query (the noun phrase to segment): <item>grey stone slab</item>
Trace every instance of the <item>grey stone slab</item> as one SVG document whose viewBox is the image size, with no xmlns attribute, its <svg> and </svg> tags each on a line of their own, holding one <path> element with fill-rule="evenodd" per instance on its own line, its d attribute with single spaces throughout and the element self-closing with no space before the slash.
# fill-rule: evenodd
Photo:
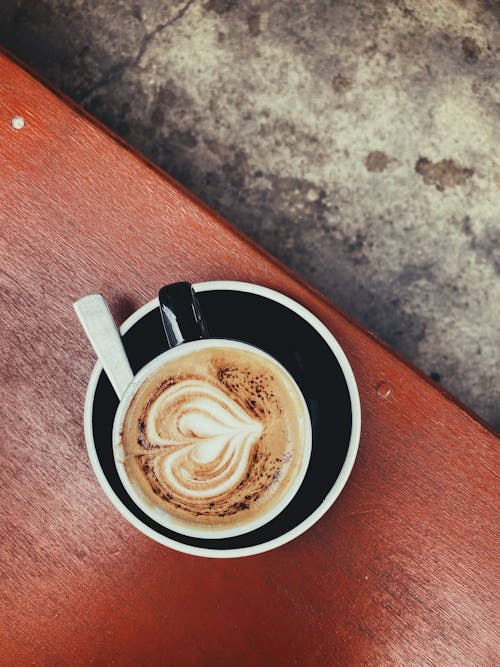
<svg viewBox="0 0 500 667">
<path fill-rule="evenodd" d="M 4 0 L 0 7 L 0 40 L 6 45 L 332 299 L 493 424 L 500 427 L 500 121 L 500 5 L 493 1 L 466 0 L 361 2 L 225 0 L 115 2 L 48 0 L 40 2 Z"/>
</svg>

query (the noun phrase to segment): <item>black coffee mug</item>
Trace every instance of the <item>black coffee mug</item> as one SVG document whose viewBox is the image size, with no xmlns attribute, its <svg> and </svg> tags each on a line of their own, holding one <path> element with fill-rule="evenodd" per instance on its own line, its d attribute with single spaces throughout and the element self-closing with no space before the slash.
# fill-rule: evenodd
<svg viewBox="0 0 500 667">
<path fill-rule="evenodd" d="M 198 300 L 190 283 L 182 282 L 163 287 L 159 293 L 159 305 L 169 349 L 153 359 L 135 375 L 122 397 L 116 413 L 113 429 L 113 448 L 116 467 L 122 483 L 133 502 L 148 516 L 162 526 L 189 537 L 216 539 L 232 538 L 257 529 L 269 522 L 284 510 L 298 491 L 306 474 L 310 458 L 312 442 L 312 428 L 307 404 L 294 378 L 279 362 L 266 352 L 242 341 L 209 337 Z M 293 417 L 299 440 L 293 444 L 294 457 L 299 458 L 293 465 L 294 475 L 289 479 L 287 489 L 277 495 L 276 501 L 256 516 L 246 512 L 245 505 L 237 512 L 238 518 L 234 525 L 214 522 L 212 513 L 210 522 L 183 520 L 167 511 L 161 501 L 153 503 L 145 494 L 140 484 L 134 483 L 127 471 L 128 454 L 122 436 L 128 409 L 143 386 L 166 365 L 190 361 L 200 350 L 210 351 L 219 356 L 227 352 L 234 358 L 240 352 L 248 358 L 249 352 L 260 368 L 265 367 L 271 378 L 285 387 L 294 409 Z M 217 402 L 213 400 L 213 392 L 222 390 L 204 380 L 184 380 L 184 386 L 197 382 L 192 399 L 188 394 L 182 407 L 182 419 L 196 420 L 196 392 L 206 391 L 205 400 L 210 401 L 209 395 L 212 391 L 212 407 L 217 408 Z M 234 445 L 234 434 L 232 428 L 225 433 L 228 440 L 224 446 L 230 450 L 233 460 L 239 456 L 246 467 L 240 467 L 242 474 L 252 468 L 254 448 L 249 448 L 247 438 L 242 438 L 243 446 Z M 225 397 L 228 416 L 241 413 L 241 429 L 248 429 L 248 422 L 258 424 L 233 391 Z M 211 440 L 204 436 L 191 435 L 185 456 L 189 458 L 197 448 L 210 446 L 210 442 L 221 441 L 216 438 Z M 160 398 L 182 386 L 182 380 L 173 387 L 166 388 Z M 253 437 L 255 446 L 261 435 L 260 430 L 255 430 Z M 245 480 L 238 477 L 234 483 L 234 488 Z M 218 456 L 220 447 L 215 447 L 214 456 Z M 191 500 L 196 501 L 196 493 L 192 492 Z M 175 421 L 175 413 L 169 418 Z M 176 404 L 172 400 L 172 411 Z M 190 493 L 186 487 L 183 493 Z"/>
</svg>

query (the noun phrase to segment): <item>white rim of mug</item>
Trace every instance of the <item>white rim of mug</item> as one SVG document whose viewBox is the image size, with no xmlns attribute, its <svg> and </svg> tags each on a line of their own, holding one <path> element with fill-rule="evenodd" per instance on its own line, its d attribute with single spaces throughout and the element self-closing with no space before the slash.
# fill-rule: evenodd
<svg viewBox="0 0 500 667">
<path fill-rule="evenodd" d="M 216 558 L 234 558 L 248 556 L 266 552 L 283 545 L 300 536 L 320 519 L 334 503 L 345 485 L 353 468 L 358 449 L 361 430 L 361 411 L 358 388 L 354 375 L 348 360 L 340 345 L 328 328 L 314 315 L 301 304 L 273 289 L 248 282 L 222 281 L 209 281 L 193 284 L 194 292 L 217 291 L 228 291 L 245 292 L 259 295 L 281 304 L 297 314 L 314 328 L 326 342 L 341 367 L 348 389 L 351 405 L 351 434 L 348 448 L 343 465 L 334 483 L 322 502 L 306 519 L 290 530 L 271 540 L 250 546 L 231 549 L 220 549 L 188 545 L 163 535 L 143 523 L 126 507 L 115 493 L 107 479 L 99 463 L 93 437 L 92 418 L 94 397 L 98 381 L 103 368 L 101 363 L 97 361 L 89 379 L 84 408 L 84 431 L 88 454 L 95 474 L 103 490 L 117 510 L 135 527 L 150 538 L 177 551 L 191 555 Z M 141 307 L 125 320 L 119 329 L 122 335 L 147 314 L 159 306 L 156 298 Z"/>
<path fill-rule="evenodd" d="M 155 522 L 164 527 L 187 537 L 202 539 L 227 539 L 245 534 L 263 526 L 280 514 L 292 500 L 301 486 L 307 472 L 312 452 L 312 427 L 310 415 L 305 399 L 296 381 L 283 365 L 271 355 L 251 344 L 236 340 L 217 338 L 209 338 L 187 342 L 165 351 L 146 364 L 135 376 L 122 397 L 115 415 L 112 434 L 113 453 L 116 467 L 121 481 L 127 493 L 138 507 Z M 298 473 L 284 497 L 264 515 L 238 527 L 213 529 L 209 527 L 201 528 L 183 526 L 181 521 L 170 518 L 168 512 L 150 506 L 137 491 L 127 476 L 122 460 L 123 454 L 120 444 L 120 432 L 129 406 L 141 385 L 172 356 L 176 359 L 188 355 L 193 351 L 206 348 L 216 348 L 222 346 L 249 351 L 275 364 L 295 388 L 304 413 L 304 450 L 303 459 Z"/>
</svg>

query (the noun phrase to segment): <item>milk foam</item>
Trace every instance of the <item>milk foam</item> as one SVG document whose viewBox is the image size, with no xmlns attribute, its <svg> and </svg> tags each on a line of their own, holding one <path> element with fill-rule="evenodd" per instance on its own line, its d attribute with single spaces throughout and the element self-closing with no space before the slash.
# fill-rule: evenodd
<svg viewBox="0 0 500 667">
<path fill-rule="evenodd" d="M 209 497 L 226 493 L 241 481 L 249 464 L 252 447 L 259 438 L 263 430 L 262 424 L 248 415 L 237 403 L 221 390 L 205 380 L 192 379 L 178 382 L 158 395 L 150 406 L 145 423 L 144 436 L 150 444 L 160 450 L 151 463 L 158 481 L 176 495 L 186 501 Z"/>
<path fill-rule="evenodd" d="M 146 503 L 165 511 L 177 520 L 209 526 L 232 526 L 257 520 L 280 502 L 303 469 L 306 421 L 303 400 L 292 380 L 274 361 L 249 350 L 215 346 L 198 350 L 184 357 L 168 361 L 141 385 L 127 410 L 122 433 L 123 463 L 128 478 Z"/>
</svg>

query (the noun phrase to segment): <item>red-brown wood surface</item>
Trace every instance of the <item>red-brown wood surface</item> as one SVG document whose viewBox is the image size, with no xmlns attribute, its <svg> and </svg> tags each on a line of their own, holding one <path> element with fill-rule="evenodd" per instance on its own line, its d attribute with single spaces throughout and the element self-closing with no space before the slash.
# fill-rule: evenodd
<svg viewBox="0 0 500 667">
<path fill-rule="evenodd" d="M 497 438 L 484 424 L 189 194 L 79 110 L 0 53 L 0 193 L 1 374 L 0 557 L 0 665 L 44 664 L 297 665 L 484 665 L 497 663 L 495 614 L 497 610 L 495 517 Z M 221 561 L 179 554 L 148 539 L 121 517 L 99 487 L 88 461 L 82 429 L 82 405 L 94 355 L 76 320 L 71 302 L 88 293 L 102 290 L 119 322 L 134 308 L 153 298 L 161 284 L 177 280 L 236 279 L 260 283 L 284 292 L 310 308 L 329 327 L 344 348 L 359 382 L 363 419 L 359 456 L 348 484 L 330 511 L 306 534 L 275 551 L 247 558 Z M 390 384 L 391 394 L 383 399 L 375 390 L 380 380 Z M 25 118 L 24 129 L 13 130 L 10 119 L 18 114 Z"/>
</svg>

